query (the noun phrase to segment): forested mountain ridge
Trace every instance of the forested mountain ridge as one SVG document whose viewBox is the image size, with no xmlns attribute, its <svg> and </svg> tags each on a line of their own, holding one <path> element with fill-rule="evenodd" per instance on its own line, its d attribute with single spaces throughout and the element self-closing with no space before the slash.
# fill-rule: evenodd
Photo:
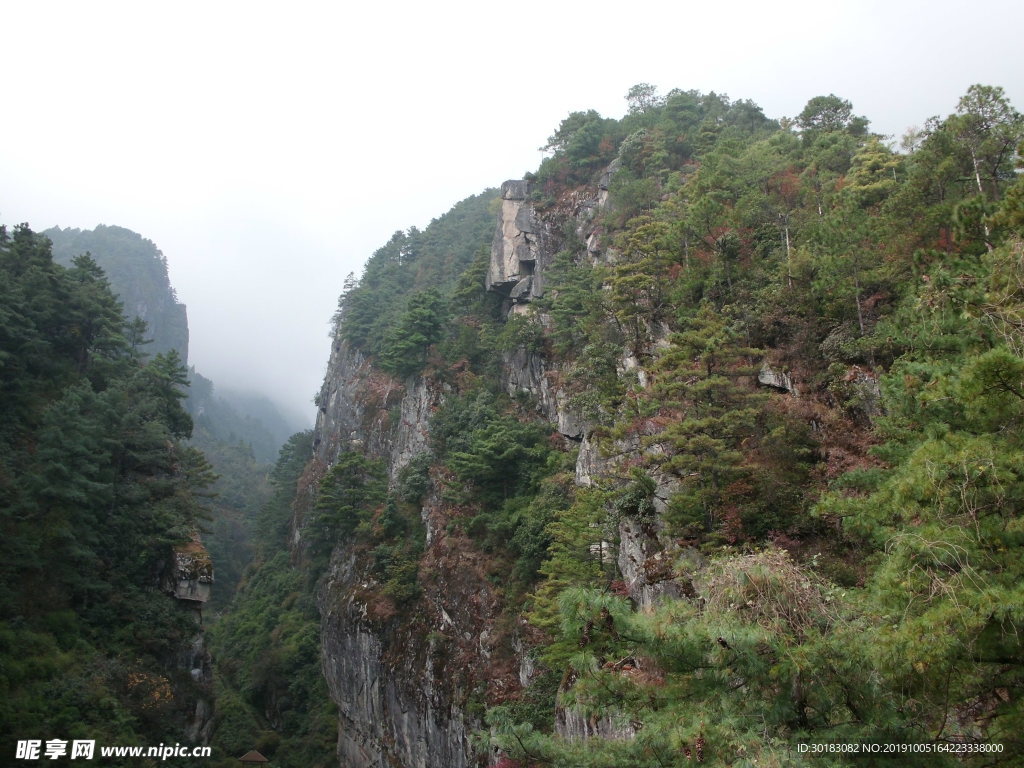
<svg viewBox="0 0 1024 768">
<path fill-rule="evenodd" d="M 166 261 L 154 244 L 127 229 L 101 226 L 94 231 L 54 229 L 41 236 L 24 225 L 0 234 L 3 280 L 0 314 L 0 375 L 4 421 L 0 497 L 4 523 L 0 665 L 5 693 L 0 730 L 19 740 L 89 738 L 99 746 L 186 743 L 188 748 L 209 745 L 214 723 L 215 680 L 208 628 L 229 601 L 253 555 L 253 531 L 261 506 L 270 502 L 269 459 L 277 456 L 286 426 L 273 404 L 258 395 L 234 395 L 242 413 L 214 391 L 213 383 L 185 365 L 188 334 L 185 313 L 167 279 Z M 101 260 L 135 311 L 127 311 L 114 293 Z M 61 259 L 53 257 L 51 235 L 63 242 Z M 163 339 L 166 352 L 154 352 L 152 339 Z M 249 410 L 269 419 L 275 436 Z M 252 730 L 243 735 L 248 751 L 256 737 Z M 68 255 L 78 245 L 89 251 Z M 225 756 L 216 743 L 214 759 Z"/>
<path fill-rule="evenodd" d="M 1014 167 L 1024 122 L 997 87 L 973 86 L 946 119 L 932 118 L 894 153 L 839 96 L 816 96 L 794 120 L 771 121 L 751 102 L 640 85 L 631 90 L 624 119 L 573 112 L 554 133 L 539 171 L 502 187 L 488 234 L 473 228 L 462 275 L 444 288 L 416 276 L 435 273 L 449 251 L 415 247 L 438 223 L 380 249 L 341 298 L 310 462 L 297 485 L 293 557 L 318 582 L 323 667 L 338 716 L 341 765 L 635 766 L 833 764 L 1012 765 L 1021 751 L 1021 461 L 1022 184 Z M 800 744 L 893 744 L 899 755 L 804 754 Z"/>
<path fill-rule="evenodd" d="M 202 454 L 186 443 L 193 424 L 183 405 L 186 370 L 176 350 L 145 358 L 140 324 L 127 321 L 100 268 L 89 256 L 78 256 L 67 269 L 53 261 L 49 241 L 23 225 L 10 232 L 0 227 L 0 506 L 3 534 L 0 538 L 0 721 L 12 756 L 16 739 L 54 740 L 89 739 L 100 745 L 135 745 L 203 741 L 209 733 L 211 712 L 210 659 L 203 645 L 198 609 L 213 577 L 209 559 L 196 537 L 206 513 L 203 492 L 214 478 Z M 109 765 L 126 765 L 132 760 L 110 760 Z"/>
<path fill-rule="evenodd" d="M 119 297 L 130 320 L 138 318 L 145 322 L 152 339 L 145 352 L 152 355 L 176 349 L 183 362 L 188 363 L 188 324 L 186 306 L 179 302 L 169 280 L 166 258 L 153 242 L 124 227 L 100 225 L 91 230 L 55 227 L 40 233 L 51 241 L 54 261 L 67 267 L 81 254 L 89 253 L 105 273 L 115 294 Z"/>
<path fill-rule="evenodd" d="M 271 401 L 257 394 L 223 392 L 191 365 L 187 374 L 187 395 L 183 404 L 193 420 L 189 443 L 203 452 L 217 474 L 209 490 L 210 518 L 204 540 L 217 564 L 218 588 L 211 593 L 211 609 L 218 610 L 230 600 L 235 586 L 253 554 L 250 529 L 257 511 L 271 496 L 267 476 L 279 450 L 294 430 Z M 189 330 L 185 305 L 180 302 L 169 280 L 167 259 L 154 242 L 124 227 L 100 225 L 91 230 L 53 227 L 41 234 L 50 240 L 55 262 L 68 266 L 83 254 L 88 254 L 103 271 L 131 323 L 140 354 L 150 356 L 175 350 L 187 365 Z"/>
<path fill-rule="evenodd" d="M 140 346 L 144 354 L 153 355 L 175 349 L 184 363 L 188 364 L 189 329 L 186 310 L 169 280 L 167 259 L 153 242 L 124 227 L 100 225 L 91 230 L 54 227 L 41 233 L 51 241 L 54 261 L 69 267 L 75 258 L 88 253 L 103 271 L 129 320 L 138 319 L 145 323 L 147 344 Z M 278 450 L 294 431 L 272 402 L 254 393 L 233 393 L 214 388 L 214 383 L 193 369 L 190 370 L 189 394 L 186 404 L 195 421 L 196 433 L 193 438 L 204 448 L 212 448 L 215 441 L 248 445 L 261 462 L 270 463 L 277 458 Z"/>
<path fill-rule="evenodd" d="M 636 85 L 622 119 L 575 111 L 554 131 L 538 170 L 464 201 L 423 229 L 397 233 L 343 286 L 314 431 L 289 438 L 269 475 L 241 434 L 228 445 L 214 435 L 216 424 L 248 428 L 236 414 L 213 420 L 213 385 L 198 375 L 189 415 L 185 361 L 175 352 L 147 355 L 144 326 L 128 321 L 94 258 L 56 264 L 48 241 L 24 225 L 0 234 L 0 722 L 13 740 L 85 738 L 108 744 L 212 743 L 218 768 L 254 746 L 280 767 L 561 766 L 1017 765 L 1024 750 L 1021 626 L 1024 614 L 1024 181 L 1020 176 L 1024 120 L 998 87 L 972 86 L 949 115 L 906 135 L 898 153 L 840 96 L 815 96 L 795 119 L 772 120 L 750 101 Z M 230 544 L 217 553 L 218 583 L 239 588 L 208 633 L 217 664 L 214 678 L 194 605 L 208 591 L 213 566 L 195 534 Z M 196 447 L 205 436 L 222 475 L 213 501 L 211 466 Z"/>
</svg>

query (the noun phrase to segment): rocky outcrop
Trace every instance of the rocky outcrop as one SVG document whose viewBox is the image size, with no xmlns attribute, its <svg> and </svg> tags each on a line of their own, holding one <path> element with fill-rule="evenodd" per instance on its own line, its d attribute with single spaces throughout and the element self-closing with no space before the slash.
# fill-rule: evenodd
<svg viewBox="0 0 1024 768">
<path fill-rule="evenodd" d="M 850 395 L 847 405 L 858 410 L 869 422 L 873 422 L 884 414 L 881 389 L 877 373 L 871 370 L 867 370 L 855 365 L 848 370 L 842 381 L 848 389 Z"/>
<path fill-rule="evenodd" d="M 482 758 L 470 735 L 482 727 L 480 716 L 485 706 L 506 700 L 528 685 L 537 672 L 530 651 L 529 628 L 508 621 L 500 587 L 489 570 L 489 557 L 453 523 L 460 511 L 444 504 L 444 469 L 435 467 L 420 512 L 426 531 L 414 605 L 397 606 L 381 588 L 365 554 L 342 540 L 333 551 L 328 575 L 317 596 L 322 618 L 322 661 L 328 689 L 339 710 L 338 760 L 346 768 L 411 768 L 415 766 L 475 766 Z M 400 469 L 429 448 L 429 419 L 448 395 L 447 385 L 430 378 L 393 379 L 375 369 L 359 351 L 336 338 L 318 403 L 311 480 L 329 469 L 343 450 L 358 450 L 385 460 L 393 483 Z M 527 181 L 504 183 L 485 285 L 505 299 L 505 313 L 520 312 L 543 324 L 532 303 L 544 294 L 545 271 L 551 264 L 567 219 L 573 222 L 579 241 L 587 243 L 586 259 L 606 258 L 594 216 L 606 202 L 610 168 L 599 188 L 573 193 L 542 217 L 532 205 Z M 615 473 L 621 461 L 637 458 L 639 440 L 623 441 L 611 457 L 603 454 L 591 423 L 575 410 L 562 385 L 566 373 L 539 349 L 523 348 L 503 353 L 499 383 L 517 402 L 532 402 L 535 415 L 551 424 L 565 439 L 579 444 L 575 481 L 584 486 Z M 630 596 L 645 608 L 664 595 L 682 593 L 673 571 L 683 552 L 664 541 L 651 521 L 628 519 L 619 527 L 619 542 L 602 542 L 600 556 L 619 565 Z M 556 728 L 567 738 L 633 738 L 636 729 L 611 715 L 595 718 L 559 708 Z M 638 358 L 625 352 L 620 365 L 622 375 L 639 387 L 647 386 L 647 376 Z M 302 501 L 296 504 L 295 542 L 302 538 Z M 668 496 L 670 480 L 658 477 L 656 495 Z M 624 665 L 623 674 L 632 674 L 636 663 Z"/>
<path fill-rule="evenodd" d="M 214 577 L 213 563 L 209 553 L 196 537 L 189 543 L 173 547 L 170 566 L 165 570 L 161 585 L 165 592 L 180 600 L 201 604 L 209 600 Z"/>
<path fill-rule="evenodd" d="M 378 585 L 359 552 L 343 545 L 335 550 L 328 575 L 317 597 L 322 619 L 322 662 L 328 689 L 339 710 L 338 762 L 347 768 L 427 768 L 444 765 L 460 768 L 477 765 L 479 755 L 471 736 L 483 727 L 479 718 L 485 701 L 503 700 L 532 674 L 525 647 L 513 629 L 499 627 L 504 606 L 500 594 L 488 579 L 487 557 L 462 535 L 451 532 L 447 510 L 436 498 L 427 500 L 424 512 L 434 532 L 421 561 L 421 596 L 399 610 Z"/>
<path fill-rule="evenodd" d="M 395 765 L 424 768 L 441 765 L 463 768 L 473 763 L 470 734 L 460 710 L 445 700 L 444 694 L 436 689 L 429 680 L 421 679 L 419 689 L 406 684 L 396 672 L 383 664 L 384 649 L 377 636 L 354 625 L 354 630 L 346 630 L 352 617 L 328 617 L 325 625 L 324 670 L 331 694 L 339 709 L 338 757 L 340 766 L 387 768 Z"/>
<path fill-rule="evenodd" d="M 597 738 L 613 740 L 630 739 L 635 737 L 637 732 L 635 725 L 624 717 L 615 713 L 598 716 L 587 716 L 578 710 L 571 708 L 560 708 L 556 713 L 555 727 L 557 732 L 562 738 L 572 741 L 581 741 L 591 738 Z"/>
<path fill-rule="evenodd" d="M 393 624 L 390 628 L 372 622 L 373 607 L 359 600 L 359 568 L 354 553 L 344 552 L 335 560 L 330 579 L 320 597 L 322 616 L 323 669 L 329 690 L 339 709 L 338 764 L 355 768 L 427 768 L 436 764 L 461 768 L 474 764 L 474 755 L 467 718 L 453 700 L 448 680 L 436 676 L 437 659 L 431 657 L 434 645 L 423 638 L 413 638 Z M 403 636 L 406 643 L 391 635 L 394 631 Z"/>
<path fill-rule="evenodd" d="M 364 399 L 364 383 L 373 373 L 372 367 L 359 350 L 355 349 L 340 339 L 336 339 L 331 352 L 324 381 L 314 401 L 318 408 L 314 433 L 313 446 L 314 456 L 326 466 L 334 461 L 342 447 L 346 447 L 354 440 L 363 439 L 365 414 Z"/>
<path fill-rule="evenodd" d="M 187 670 L 193 689 L 197 693 L 191 717 L 186 725 L 185 736 L 186 741 L 199 744 L 209 744 L 214 727 L 213 660 L 206 642 L 205 633 L 201 631 L 195 636 L 191 645 L 181 656 L 177 665 L 179 669 Z"/>
<path fill-rule="evenodd" d="M 501 208 L 492 246 L 491 264 L 486 279 L 486 287 L 507 297 L 515 304 L 521 304 L 544 294 L 543 271 L 552 253 L 547 243 L 550 238 L 545 226 L 539 219 L 534 208 L 528 201 L 530 188 L 526 180 L 505 181 L 501 189 Z"/>
<path fill-rule="evenodd" d="M 167 595 L 176 599 L 183 610 L 191 613 L 198 628 L 190 644 L 169 655 L 164 661 L 172 673 L 170 677 L 175 699 L 184 703 L 181 709 L 192 712 L 184 723 L 184 739 L 195 744 L 208 744 L 212 734 L 214 722 L 213 664 L 202 624 L 202 605 L 209 600 L 214 577 L 213 563 L 209 553 L 197 535 L 190 541 L 172 548 L 162 567 L 159 582 L 160 589 Z"/>
<path fill-rule="evenodd" d="M 313 441 L 314 457 L 325 466 L 332 465 L 341 450 L 360 449 L 386 460 L 392 479 L 417 454 L 427 450 L 429 435 L 427 424 L 431 413 L 443 400 L 443 392 L 429 387 L 423 379 L 415 378 L 402 382 L 375 369 L 360 351 L 341 340 L 335 340 L 324 382 L 315 400 L 318 410 Z M 396 408 L 398 419 L 392 418 Z"/>
<path fill-rule="evenodd" d="M 593 434 L 593 426 L 570 407 L 568 395 L 554 383 L 563 378 L 558 366 L 540 353 L 523 348 L 503 354 L 501 373 L 503 387 L 510 395 L 529 394 L 537 405 L 535 410 L 565 437 L 579 443 L 575 476 L 578 485 L 590 486 L 600 477 L 614 477 L 620 464 L 640 456 L 641 449 L 638 441 L 621 441 L 605 456 Z M 492 249 L 488 287 L 500 293 L 528 268 L 530 285 L 543 285 L 544 269 L 554 257 L 543 249 L 554 247 L 554 238 L 537 236 L 545 231 L 527 200 L 529 190 L 527 182 L 506 182 L 502 189 L 503 206 Z M 673 567 L 680 554 L 679 546 L 659 535 L 659 527 L 655 520 L 643 522 L 626 518 L 620 524 L 616 560 L 630 596 L 642 610 L 651 607 L 662 597 L 679 597 L 685 588 L 674 579 Z M 617 161 L 607 168 L 598 182 L 596 196 L 585 190 L 578 190 L 563 204 L 561 213 L 573 219 L 578 240 L 587 244 L 587 256 L 595 260 L 612 256 L 603 248 L 594 215 L 608 205 L 608 186 L 618 166 Z M 648 374 L 636 355 L 625 350 L 617 365 L 619 376 L 641 388 L 648 387 Z M 562 719 L 567 733 L 592 736 L 596 727 L 609 737 L 615 728 L 582 720 L 570 712 Z M 664 500 L 677 490 L 674 478 L 655 476 L 656 489 L 653 503 L 658 513 L 664 512 Z M 520 307 L 542 291 L 520 290 L 527 282 L 521 279 L 508 295 Z M 664 345 L 669 331 L 656 327 L 650 332 L 652 349 Z M 785 380 L 787 390 L 797 392 L 789 377 L 771 370 L 773 383 Z"/>
<path fill-rule="evenodd" d="M 545 361 L 541 354 L 521 348 L 503 354 L 501 376 L 503 388 L 510 395 L 528 394 L 534 400 L 538 414 L 550 422 L 565 437 L 575 441 L 582 440 L 587 428 L 586 420 L 570 405 L 568 396 L 551 382 L 560 378 L 561 374 L 557 367 Z"/>
<path fill-rule="evenodd" d="M 415 606 L 398 610 L 355 550 L 342 540 L 334 551 L 327 580 L 319 593 L 323 668 L 329 691 L 339 710 L 338 760 L 346 768 L 378 768 L 476 765 L 476 750 L 469 736 L 482 725 L 466 713 L 466 701 L 514 686 L 519 674 L 518 661 L 512 663 L 511 641 L 493 630 L 502 603 L 486 579 L 486 563 L 470 542 L 449 533 L 449 519 L 436 493 L 430 493 L 423 502 L 422 517 L 426 530 L 426 546 L 421 567 L 422 595 Z M 401 383 L 374 370 L 360 353 L 339 340 L 333 347 L 328 373 L 317 400 L 319 411 L 314 432 L 314 466 L 325 472 L 342 450 L 360 450 L 384 460 L 393 483 L 402 467 L 429 447 L 429 417 L 445 398 L 444 387 L 416 377 Z M 301 547 L 303 516 L 297 503 L 294 541 Z"/>
<path fill-rule="evenodd" d="M 796 397 L 800 395 L 799 388 L 795 385 L 791 374 L 777 367 L 770 365 L 768 362 L 764 362 L 758 374 L 757 380 L 761 384 L 783 392 L 789 393 Z"/>
</svg>

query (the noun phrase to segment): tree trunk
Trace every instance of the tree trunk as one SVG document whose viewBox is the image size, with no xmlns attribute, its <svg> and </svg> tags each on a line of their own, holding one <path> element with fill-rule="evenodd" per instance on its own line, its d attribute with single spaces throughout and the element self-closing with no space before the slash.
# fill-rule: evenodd
<svg viewBox="0 0 1024 768">
<path fill-rule="evenodd" d="M 972 146 L 971 151 L 972 161 L 977 189 L 981 197 L 985 200 L 985 196 L 980 176 L 977 157 L 973 147 Z M 993 247 L 990 241 L 990 231 L 983 213 L 981 221 L 984 233 L 987 252 L 992 252 Z"/>
</svg>

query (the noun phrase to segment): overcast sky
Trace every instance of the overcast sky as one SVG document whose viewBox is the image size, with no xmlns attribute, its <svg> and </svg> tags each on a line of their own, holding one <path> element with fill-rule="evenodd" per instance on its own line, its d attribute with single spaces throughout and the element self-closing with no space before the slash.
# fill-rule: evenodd
<svg viewBox="0 0 1024 768">
<path fill-rule="evenodd" d="M 849 100 L 877 131 L 898 137 L 933 114 L 948 115 L 971 83 L 1002 85 L 1017 108 L 1024 110 L 1024 3 L 1007 1 L 759 2 L 564 2 L 336 2 L 55 2 L 19 0 L 4 5 L 0 63 L 6 98 L 0 128 L 0 223 L 66 227 L 125 226 L 154 241 L 169 261 L 172 284 L 189 309 L 191 363 L 221 385 L 261 390 L 310 422 L 329 351 L 328 324 L 344 279 L 396 230 L 424 226 L 459 200 L 536 168 L 546 139 L 570 111 L 593 108 L 607 116 L 622 116 L 628 87 L 641 82 L 752 99 L 771 117 L 794 116 L 812 96 L 834 93 Z"/>
</svg>

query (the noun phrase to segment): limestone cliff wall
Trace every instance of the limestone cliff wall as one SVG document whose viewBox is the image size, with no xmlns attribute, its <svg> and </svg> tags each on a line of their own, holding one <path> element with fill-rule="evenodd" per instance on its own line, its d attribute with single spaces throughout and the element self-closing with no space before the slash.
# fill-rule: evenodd
<svg viewBox="0 0 1024 768">
<path fill-rule="evenodd" d="M 372 609 L 360 600 L 358 587 L 359 569 L 353 553 L 344 552 L 334 561 L 329 581 L 320 597 L 323 618 L 323 667 L 329 690 L 339 709 L 338 759 L 341 766 L 402 766 L 419 768 L 440 765 L 462 768 L 475 764 L 470 736 L 472 726 L 450 694 L 445 675 L 432 643 L 410 635 L 411 629 L 400 630 L 397 639 L 367 614 Z"/>
<path fill-rule="evenodd" d="M 528 684 L 533 671 L 525 627 L 506 627 L 500 594 L 487 579 L 483 553 L 448 524 L 452 513 L 436 492 L 428 496 L 420 512 L 428 533 L 419 575 L 423 594 L 413 617 L 394 616 L 375 595 L 372 578 L 347 542 L 339 542 L 318 600 L 322 616 L 323 669 L 331 695 L 339 709 L 338 764 L 351 768 L 478 765 L 488 757 L 478 754 L 470 735 L 480 728 L 481 701 L 498 699 Z M 400 382 L 379 372 L 359 351 L 336 339 L 317 403 L 319 409 L 314 436 L 313 476 L 326 471 L 342 450 L 359 449 L 386 460 L 392 481 L 403 466 L 429 447 L 429 417 L 448 395 L 445 386 L 419 377 Z M 597 261 L 609 257 L 595 215 L 606 202 L 609 171 L 592 189 L 580 190 L 541 216 L 532 204 L 529 183 L 511 180 L 503 185 L 485 286 L 505 298 L 506 313 L 527 313 L 545 290 L 545 273 L 569 230 L 585 245 L 581 257 Z M 538 417 L 548 421 L 567 440 L 579 445 L 576 482 L 587 486 L 635 453 L 639 446 L 621 444 L 611 457 L 599 449 L 592 424 L 574 409 L 562 385 L 565 371 L 538 351 L 519 349 L 503 355 L 500 382 L 509 395 L 526 395 Z M 669 579 L 674 561 L 682 555 L 661 537 L 657 524 L 644 526 L 623 522 L 614 553 L 630 594 L 640 605 L 649 605 L 664 594 L 678 594 L 681 587 Z M 556 725 L 567 738 L 584 738 L 598 733 L 624 739 L 633 736 L 630 723 L 589 722 L 573 711 L 559 711 Z M 637 360 L 624 350 L 620 367 L 645 386 L 645 375 Z M 302 546 L 302 499 L 295 520 L 295 542 Z M 661 498 L 671 493 L 667 480 L 656 478 Z"/>
<path fill-rule="evenodd" d="M 446 533 L 446 512 L 435 497 L 423 504 L 422 516 L 427 532 L 424 595 L 411 619 L 392 615 L 392 607 L 373 592 L 373 580 L 351 547 L 340 541 L 332 557 L 328 578 L 317 597 L 322 617 L 323 668 L 329 691 L 339 710 L 338 764 L 352 768 L 378 768 L 476 765 L 476 751 L 470 736 L 481 724 L 465 713 L 465 703 L 482 686 L 501 684 L 502 675 L 487 667 L 497 639 L 489 639 L 488 631 L 501 607 L 471 546 Z M 375 371 L 358 351 L 341 342 L 334 345 L 324 385 L 318 398 L 319 410 L 314 436 L 314 466 L 325 472 L 341 451 L 359 448 L 385 460 L 392 480 L 413 457 L 427 449 L 429 416 L 443 399 L 445 393 L 419 378 L 400 383 Z M 302 515 L 296 515 L 296 544 L 302 546 Z"/>
<path fill-rule="evenodd" d="M 100 225 L 93 230 L 54 227 L 43 232 L 51 241 L 55 262 L 69 266 L 75 257 L 88 252 L 105 272 L 113 291 L 123 303 L 125 315 L 129 318 L 140 318 L 146 322 L 151 343 L 145 347 L 145 354 L 154 355 L 176 349 L 183 361 L 188 362 L 189 332 L 186 306 L 179 302 L 167 276 L 166 261 L 154 243 L 123 227 Z"/>
<path fill-rule="evenodd" d="M 209 553 L 196 534 L 190 542 L 172 548 L 162 565 L 158 579 L 160 588 L 168 597 L 177 600 L 182 610 L 191 612 L 198 628 L 189 645 L 179 648 L 165 659 L 175 698 L 183 702 L 182 710 L 187 710 L 189 714 L 184 724 L 184 739 L 194 744 L 208 744 L 214 728 L 214 694 L 213 663 L 202 622 L 202 606 L 209 598 L 214 578 L 214 568 Z"/>
<path fill-rule="evenodd" d="M 524 181 L 506 181 L 501 187 L 501 208 L 492 246 L 492 257 L 486 281 L 486 287 L 509 297 L 512 302 L 519 303 L 543 295 L 543 272 L 551 255 L 549 231 L 529 202 L 529 184 Z"/>
</svg>

